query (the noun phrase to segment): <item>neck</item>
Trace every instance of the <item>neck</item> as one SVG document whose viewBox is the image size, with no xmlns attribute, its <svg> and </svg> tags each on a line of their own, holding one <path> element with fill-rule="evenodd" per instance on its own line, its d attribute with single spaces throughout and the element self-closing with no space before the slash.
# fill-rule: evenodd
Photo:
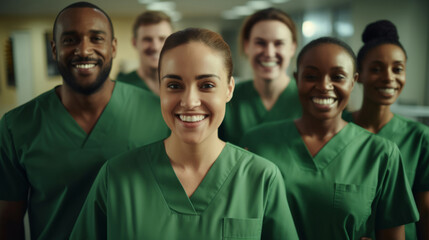
<svg viewBox="0 0 429 240">
<path fill-rule="evenodd" d="M 105 82 L 97 92 L 90 95 L 84 95 L 76 92 L 69 87 L 65 83 L 55 90 L 65 108 L 71 115 L 79 125 L 83 128 L 85 132 L 89 133 L 92 129 L 111 98 L 115 83 L 109 79 L 105 81 Z"/>
<path fill-rule="evenodd" d="M 281 94 L 287 87 L 289 85 L 290 79 L 285 73 L 284 75 L 277 79 L 254 79 L 253 83 L 256 90 L 261 98 L 262 101 L 267 110 L 270 110 L 273 106 Z"/>
<path fill-rule="evenodd" d="M 137 71 L 138 74 L 141 79 L 145 82 L 149 89 L 157 95 L 159 95 L 159 86 L 158 73 L 157 69 L 144 67 L 142 65 Z"/>
<path fill-rule="evenodd" d="M 376 133 L 380 131 L 382 127 L 386 125 L 394 116 L 390 109 L 390 105 L 384 105 L 376 104 L 364 97 L 363 103 L 361 109 L 353 114 L 353 116 L 355 123 L 371 132 Z"/>
<path fill-rule="evenodd" d="M 166 139 L 164 143 L 166 148 L 167 155 L 168 155 L 172 164 L 176 166 L 180 166 L 184 168 L 190 168 L 197 169 L 201 168 L 205 169 L 210 167 L 215 161 L 223 150 L 225 143 L 218 138 L 211 140 L 207 140 L 202 143 L 195 144 L 191 144 L 185 143 L 178 138 L 173 132 L 168 139 Z"/>
<path fill-rule="evenodd" d="M 332 119 L 322 120 L 316 119 L 303 113 L 302 117 L 294 121 L 301 135 L 311 136 L 318 139 L 326 139 L 327 141 L 343 129 L 348 123 L 342 119 L 340 115 Z"/>
</svg>

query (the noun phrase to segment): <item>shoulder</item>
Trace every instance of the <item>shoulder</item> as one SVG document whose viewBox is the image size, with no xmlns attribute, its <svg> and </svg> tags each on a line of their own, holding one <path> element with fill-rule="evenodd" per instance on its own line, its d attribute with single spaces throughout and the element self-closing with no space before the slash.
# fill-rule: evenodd
<svg viewBox="0 0 429 240">
<path fill-rule="evenodd" d="M 245 142 L 250 143 L 254 141 L 258 143 L 265 142 L 269 143 L 272 141 L 277 141 L 281 138 L 277 137 L 284 135 L 289 131 L 295 127 L 294 121 L 291 118 L 286 120 L 282 120 L 264 123 L 256 126 L 248 130 L 244 135 L 242 139 Z"/>
<path fill-rule="evenodd" d="M 13 109 L 8 112 L 4 114 L 3 119 L 7 125 L 13 127 L 15 126 L 19 128 L 27 125 L 31 125 L 31 123 L 37 123 L 36 119 L 41 113 L 43 108 L 50 104 L 52 104 L 52 100 L 57 97 L 54 89 L 52 89 L 40 95 L 26 103 Z"/>
<path fill-rule="evenodd" d="M 158 98 L 153 94 L 143 89 L 136 86 L 119 81 L 115 81 L 115 90 L 113 91 L 116 91 L 118 96 L 124 99 L 124 101 L 141 101 L 142 98 L 149 99 L 153 101 L 159 102 L 159 98 Z"/>
<path fill-rule="evenodd" d="M 150 144 L 135 148 L 131 150 L 118 155 L 108 160 L 106 164 L 110 172 L 120 172 L 126 169 L 132 170 L 133 169 L 138 169 L 138 166 L 145 166 L 151 159 L 155 158 L 160 155 L 160 151 L 165 151 L 162 149 L 163 145 L 163 141 L 158 141 Z"/>
<path fill-rule="evenodd" d="M 242 94 L 248 93 L 254 91 L 253 80 L 246 80 L 241 82 L 240 82 L 235 85 L 234 94 L 237 94 L 237 96 L 242 96 Z"/>
<path fill-rule="evenodd" d="M 121 72 L 117 75 L 116 80 L 117 81 L 125 81 L 131 78 L 133 78 L 137 76 L 138 76 L 136 71 L 130 71 L 132 72 L 125 73 Z"/>
<path fill-rule="evenodd" d="M 278 168 L 275 164 L 268 160 L 256 154 L 235 145 L 228 142 L 226 146 L 236 159 L 240 159 L 240 164 L 239 168 L 252 173 L 252 175 L 256 173 L 258 177 L 261 174 L 268 176 L 276 176 L 279 172 Z"/>
<path fill-rule="evenodd" d="M 408 130 L 409 132 L 416 133 L 416 134 L 424 136 L 429 137 L 429 126 L 426 125 L 422 123 L 409 119 L 399 115 L 395 114 L 395 116 L 394 116 L 397 120 L 402 122 L 404 128 Z"/>
</svg>

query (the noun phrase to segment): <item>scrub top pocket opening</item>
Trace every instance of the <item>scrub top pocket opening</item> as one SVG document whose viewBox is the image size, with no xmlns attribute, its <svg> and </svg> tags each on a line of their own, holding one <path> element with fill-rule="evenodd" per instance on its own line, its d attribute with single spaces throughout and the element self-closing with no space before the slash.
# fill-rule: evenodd
<svg viewBox="0 0 429 240">
<path fill-rule="evenodd" d="M 244 240 L 248 239 L 249 240 L 260 239 L 262 231 L 262 218 L 249 218 L 245 219 L 235 218 L 223 218 L 223 240 Z"/>
<path fill-rule="evenodd" d="M 366 228 L 366 224 L 372 212 L 371 205 L 373 201 L 375 193 L 375 187 L 362 185 L 349 184 L 335 183 L 334 186 L 335 191 L 333 205 L 335 222 L 339 224 L 345 228 L 349 232 L 365 232 Z"/>
</svg>

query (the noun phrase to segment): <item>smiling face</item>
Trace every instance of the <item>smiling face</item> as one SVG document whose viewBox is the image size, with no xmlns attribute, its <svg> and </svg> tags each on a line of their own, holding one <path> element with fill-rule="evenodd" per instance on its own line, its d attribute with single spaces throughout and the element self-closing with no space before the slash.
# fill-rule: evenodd
<svg viewBox="0 0 429 240">
<path fill-rule="evenodd" d="M 190 144 L 197 144 L 210 139 L 218 139 L 218 128 L 223 120 L 225 113 L 226 103 L 231 99 L 234 86 L 234 82 L 233 78 L 228 84 L 228 75 L 222 54 L 199 42 L 194 42 L 190 42 L 171 49 L 164 53 L 161 61 L 160 84 L 160 94 L 162 115 L 166 123 L 172 131 L 172 137 L 180 141 Z"/>
<path fill-rule="evenodd" d="M 160 52 L 162 48 L 166 38 L 172 33 L 172 27 L 167 21 L 163 21 L 155 24 L 143 25 L 139 26 L 136 32 L 136 36 L 133 40 L 133 45 L 139 53 L 140 62 L 141 66 L 146 68 L 157 69 Z"/>
<path fill-rule="evenodd" d="M 402 91 L 406 81 L 406 58 L 405 54 L 401 48 L 393 44 L 382 44 L 370 50 L 362 61 L 362 65 L 359 80 L 364 86 L 364 98 L 379 105 L 390 105 L 394 103 Z"/>
<path fill-rule="evenodd" d="M 116 54 L 116 39 L 112 39 L 112 34 L 108 19 L 105 15 L 96 9 L 88 8 L 71 8 L 66 10 L 58 17 L 56 29 L 56 39 L 51 43 L 53 56 L 57 63 L 60 72 L 66 85 L 74 91 L 82 94 L 89 95 L 100 89 L 104 82 L 108 79 L 112 64 L 112 60 Z"/>
<path fill-rule="evenodd" d="M 322 120 L 340 117 L 342 112 L 346 106 L 355 82 L 358 76 L 354 72 L 354 66 L 352 58 L 343 48 L 335 44 L 325 43 L 316 46 L 308 50 L 302 57 L 299 63 L 298 71 L 295 76 L 298 87 L 300 100 L 303 107 L 303 117 L 306 116 Z"/>
<path fill-rule="evenodd" d="M 244 43 L 244 50 L 252 66 L 255 80 L 275 80 L 286 76 L 286 71 L 289 65 L 291 59 L 295 52 L 296 46 L 292 39 L 292 34 L 289 28 L 282 22 L 275 20 L 265 20 L 257 23 L 253 26 L 250 35 L 249 40 Z"/>
</svg>

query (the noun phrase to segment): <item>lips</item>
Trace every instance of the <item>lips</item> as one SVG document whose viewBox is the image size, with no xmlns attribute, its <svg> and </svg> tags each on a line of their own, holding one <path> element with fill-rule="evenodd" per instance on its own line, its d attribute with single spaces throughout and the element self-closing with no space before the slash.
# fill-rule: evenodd
<svg viewBox="0 0 429 240">
<path fill-rule="evenodd" d="M 259 63 L 264 67 L 273 67 L 277 66 L 277 62 L 275 61 L 260 61 Z"/>
<path fill-rule="evenodd" d="M 313 102 L 314 103 L 315 103 L 319 105 L 332 105 L 336 100 L 336 98 L 330 97 L 313 97 L 311 98 Z"/>
<path fill-rule="evenodd" d="M 182 120 L 184 122 L 188 122 L 192 123 L 201 121 L 205 119 L 206 117 L 206 115 L 186 115 L 180 114 L 178 115 L 181 121 Z"/>
<path fill-rule="evenodd" d="M 382 92 L 380 93 L 392 95 L 396 93 L 395 92 L 398 90 L 395 88 L 377 88 L 377 91 Z"/>
</svg>

